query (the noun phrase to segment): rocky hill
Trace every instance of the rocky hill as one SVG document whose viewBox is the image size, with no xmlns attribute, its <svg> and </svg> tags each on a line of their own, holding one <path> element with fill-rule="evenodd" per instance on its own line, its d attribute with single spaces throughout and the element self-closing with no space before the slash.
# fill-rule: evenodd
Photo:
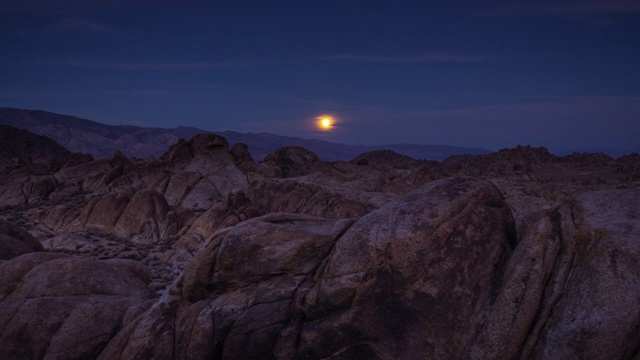
<svg viewBox="0 0 640 360">
<path fill-rule="evenodd" d="M 5 171 L 9 167 L 15 165 L 26 165 L 35 168 L 39 168 L 46 170 L 54 166 L 57 162 L 70 156 L 71 152 L 66 149 L 53 140 L 47 137 L 34 134 L 27 131 L 10 126 L 0 125 L 0 171 Z"/>
<path fill-rule="evenodd" d="M 211 133 L 176 142 L 159 158 L 134 159 L 117 152 L 104 160 L 73 153 L 48 170 L 36 172 L 26 161 L 0 171 L 0 359 L 82 358 L 87 359 L 450 359 L 629 359 L 639 356 L 640 337 L 640 157 L 636 153 L 615 160 L 601 154 L 552 155 L 544 148 L 519 147 L 490 154 L 455 157 L 443 162 L 415 160 L 392 152 L 366 152 L 352 162 L 325 162 L 313 152 L 300 146 L 284 146 L 257 163 L 246 146 Z"/>
<path fill-rule="evenodd" d="M 166 151 L 167 147 L 176 143 L 181 138 L 188 139 L 206 130 L 182 126 L 172 129 L 106 125 L 94 121 L 43 111 L 8 108 L 0 108 L 0 124 L 9 125 L 27 130 L 36 134 L 47 135 L 72 152 L 87 153 L 98 159 L 110 157 L 118 150 L 127 156 L 136 158 L 159 157 Z M 314 152 L 324 161 L 349 160 L 366 151 L 387 149 L 419 159 L 442 160 L 449 156 L 463 154 L 484 154 L 490 151 L 483 149 L 430 145 L 413 145 L 409 144 L 374 146 L 347 145 L 325 141 L 283 136 L 266 133 L 242 133 L 231 131 L 214 132 L 226 138 L 231 145 L 238 143 L 246 144 L 257 161 L 261 161 L 267 156 L 283 146 L 301 146 Z"/>
</svg>

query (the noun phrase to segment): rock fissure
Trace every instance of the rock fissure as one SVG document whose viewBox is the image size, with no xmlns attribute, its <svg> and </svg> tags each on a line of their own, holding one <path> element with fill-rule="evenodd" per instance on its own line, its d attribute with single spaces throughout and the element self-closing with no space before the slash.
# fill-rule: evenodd
<svg viewBox="0 0 640 360">
<path fill-rule="evenodd" d="M 531 354 L 539 342 L 541 332 L 543 332 L 550 318 L 552 317 L 554 309 L 560 301 L 569 279 L 575 257 L 575 252 L 570 255 L 569 264 L 563 268 L 563 255 L 570 249 L 563 234 L 563 230 L 561 224 L 561 215 L 557 210 L 552 213 L 550 217 L 553 228 L 552 236 L 557 237 L 561 246 L 549 276 L 544 283 L 542 291 L 543 295 L 537 305 L 537 311 L 524 342 L 525 346 L 521 348 L 519 358 L 530 358 Z M 552 281 L 562 283 L 561 287 L 555 294 L 550 285 Z M 546 292 L 553 292 L 548 294 Z"/>
</svg>

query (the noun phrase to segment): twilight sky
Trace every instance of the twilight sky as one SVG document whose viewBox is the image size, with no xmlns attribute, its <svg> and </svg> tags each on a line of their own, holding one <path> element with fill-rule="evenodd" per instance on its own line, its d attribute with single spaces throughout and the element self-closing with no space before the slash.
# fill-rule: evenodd
<svg viewBox="0 0 640 360">
<path fill-rule="evenodd" d="M 225 0 L 219 1 L 29 0 L 0 0 L 0 106 L 47 110 L 107 123 L 162 127 L 193 126 L 208 130 L 234 130 L 244 132 L 267 132 L 354 144 L 408 143 L 453 145 L 494 149 L 527 144 L 558 150 L 585 147 L 631 150 L 640 148 L 640 0 L 472 1 L 331 1 Z M 316 131 L 314 118 L 324 114 L 335 116 L 336 124 L 332 131 Z"/>
</svg>

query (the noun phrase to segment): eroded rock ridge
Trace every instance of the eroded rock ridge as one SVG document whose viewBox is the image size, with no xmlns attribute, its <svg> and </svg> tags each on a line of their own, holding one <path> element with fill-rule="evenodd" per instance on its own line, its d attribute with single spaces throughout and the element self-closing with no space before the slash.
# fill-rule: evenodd
<svg viewBox="0 0 640 360">
<path fill-rule="evenodd" d="M 105 159 L 63 152 L 45 159 L 23 151 L 6 155 L 0 180 L 0 359 L 449 359 L 632 359 L 640 354 L 640 158 L 635 154 L 613 159 L 603 154 L 550 155 L 544 148 L 520 147 L 486 155 L 453 157 L 441 162 L 416 160 L 386 151 L 366 152 L 350 162 L 323 162 L 313 153 L 299 146 L 284 147 L 257 163 L 246 146 L 239 143 L 230 148 L 225 138 L 204 133 L 172 145 L 161 158 L 131 159 L 119 153 Z M 13 161 L 18 153 L 30 160 Z"/>
</svg>

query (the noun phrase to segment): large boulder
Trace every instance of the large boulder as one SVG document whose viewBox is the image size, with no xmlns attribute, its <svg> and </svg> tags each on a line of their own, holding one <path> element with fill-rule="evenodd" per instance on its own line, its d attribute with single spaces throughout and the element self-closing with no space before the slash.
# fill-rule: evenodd
<svg viewBox="0 0 640 360">
<path fill-rule="evenodd" d="M 572 235 L 575 248 L 575 263 L 571 269 L 571 275 L 564 286 L 562 296 L 557 302 L 544 327 L 540 332 L 537 343 L 530 353 L 533 359 L 559 359 L 576 358 L 599 359 L 625 359 L 637 356 L 640 342 L 640 231 L 640 189 L 621 189 L 590 192 L 577 195 L 577 221 L 579 228 Z"/>
<path fill-rule="evenodd" d="M 359 155 L 350 161 L 352 164 L 364 166 L 370 166 L 403 169 L 408 169 L 420 166 L 423 161 L 417 160 L 410 157 L 410 156 L 399 154 L 391 150 L 376 150 L 372 151 L 366 152 Z"/>
<path fill-rule="evenodd" d="M 122 215 L 131 200 L 131 196 L 125 192 L 120 193 L 111 193 L 93 198 L 84 208 L 76 220 L 69 226 L 68 230 L 72 232 L 79 232 L 84 231 L 104 235 L 110 235 L 114 233 L 114 227 Z"/>
<path fill-rule="evenodd" d="M 117 260 L 97 261 L 51 253 L 34 253 L 23 255 L 8 261 L 0 262 L 0 345 L 0 359 L 66 359 L 95 358 L 103 348 L 144 302 L 154 298 L 154 292 L 148 288 L 149 274 L 143 264 L 129 260 Z"/>
<path fill-rule="evenodd" d="M 173 235 L 177 232 L 176 215 L 171 210 L 163 195 L 153 190 L 141 190 L 131 194 L 124 192 L 111 193 L 93 198 L 83 209 L 77 217 L 65 229 L 70 232 L 87 232 L 107 236 L 114 236 L 130 240 L 135 243 L 146 244 L 153 243 Z M 55 214 L 66 212 L 65 217 L 78 213 L 67 209 L 63 206 L 55 208 L 41 216 L 42 221 L 50 227 L 61 226 L 47 219 L 55 218 Z"/>
<path fill-rule="evenodd" d="M 476 336 L 464 357 L 471 359 L 480 359 L 503 358 L 507 359 L 528 358 L 532 348 L 537 343 L 538 335 L 548 320 L 556 303 L 563 295 L 564 287 L 570 274 L 575 254 L 573 240 L 565 235 L 574 231 L 570 208 L 559 205 L 549 211 L 528 215 L 529 224 L 518 229 L 518 244 L 507 264 L 501 284 L 492 302 L 482 309 L 470 322 L 476 329 Z"/>
<path fill-rule="evenodd" d="M 487 181 L 461 178 L 437 182 L 408 194 L 399 201 L 368 214 L 353 224 L 348 220 L 331 220 L 295 214 L 272 214 L 249 220 L 217 232 L 199 252 L 171 291 L 116 336 L 101 354 L 102 358 L 172 358 L 172 354 L 188 358 L 416 358 L 461 357 L 476 331 L 467 323 L 496 296 L 505 265 L 515 241 L 514 223 L 510 210 L 499 191 Z"/>
<path fill-rule="evenodd" d="M 354 194 L 350 196 L 344 192 L 340 192 L 312 183 L 300 182 L 290 179 L 267 179 L 253 181 L 250 186 L 248 195 L 254 205 L 261 213 L 280 212 L 298 213 L 337 219 L 342 218 L 358 218 L 372 210 L 376 206 L 369 202 L 369 194 Z"/>
<path fill-rule="evenodd" d="M 177 231 L 175 224 L 172 228 L 172 219 L 170 209 L 163 195 L 153 190 L 141 190 L 134 194 L 119 218 L 113 228 L 113 234 L 119 237 L 129 239 L 135 243 L 152 243 L 165 238 L 171 235 Z"/>
<path fill-rule="evenodd" d="M 199 173 L 181 172 L 171 177 L 167 185 L 164 195 L 169 205 L 174 206 L 180 206 L 186 209 L 194 211 L 199 211 L 208 210 L 220 197 L 216 187 L 211 181 L 202 177 Z"/>
<path fill-rule="evenodd" d="M 336 243 L 322 271 L 317 276 L 318 282 L 307 294 L 299 297 L 301 312 L 287 331 L 299 334 L 289 339 L 292 343 L 281 348 L 289 351 L 297 344 L 297 350 L 284 357 L 326 358 L 330 359 L 347 358 L 461 358 L 476 330 L 469 323 L 479 309 L 491 302 L 499 288 L 505 264 L 516 242 L 514 221 L 510 210 L 499 191 L 489 182 L 471 178 L 454 178 L 434 182 L 404 196 L 401 200 L 369 213 L 356 222 Z"/>
<path fill-rule="evenodd" d="M 319 157 L 312 152 L 300 146 L 286 146 L 277 150 L 272 154 L 267 156 L 265 159 L 265 163 L 281 168 L 282 176 L 286 178 L 308 175 L 317 172 L 330 172 L 330 167 L 321 161 Z"/>
<path fill-rule="evenodd" d="M 316 271 L 321 262 L 327 255 L 338 237 L 351 224 L 350 220 L 330 220 L 297 214 L 272 214 L 242 222 L 234 227 L 221 230 L 213 236 L 186 269 L 179 289 L 173 291 L 174 295 L 166 295 L 135 321 L 126 327 L 114 338 L 101 355 L 103 359 L 124 358 L 155 358 L 168 359 L 181 357 L 197 359 L 224 358 L 236 359 L 247 358 L 270 358 L 280 330 L 288 322 L 295 293 Z"/>
</svg>

